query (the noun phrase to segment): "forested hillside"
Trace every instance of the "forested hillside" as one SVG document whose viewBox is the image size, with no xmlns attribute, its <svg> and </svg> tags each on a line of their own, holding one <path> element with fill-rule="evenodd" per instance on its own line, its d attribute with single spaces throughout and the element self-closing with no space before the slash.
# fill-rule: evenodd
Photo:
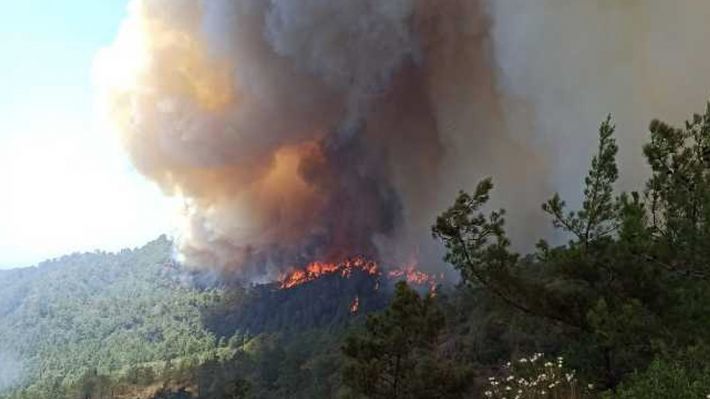
<svg viewBox="0 0 710 399">
<path fill-rule="evenodd" d="M 302 392 L 303 397 L 336 389 L 340 384 L 313 383 L 312 378 L 338 379 L 338 341 L 348 324 L 359 319 L 362 314 L 385 307 L 389 292 L 376 276 L 356 271 L 346 278 L 335 274 L 288 290 L 282 290 L 278 283 L 252 286 L 228 283 L 184 270 L 172 260 L 172 242 L 162 237 L 140 248 L 113 253 L 76 254 L 45 262 L 35 267 L 0 272 L 0 388 L 12 398 L 111 397 L 150 397 L 161 391 L 209 391 L 240 376 L 252 380 L 251 394 L 274 398 L 275 392 Z M 358 302 L 357 312 L 351 309 L 356 297 Z"/>
<path fill-rule="evenodd" d="M 636 191 L 618 193 L 615 184 L 620 174 L 616 161 L 615 127 L 610 117 L 600 125 L 598 146 L 581 186 L 582 202 L 573 210 L 555 193 L 540 209 L 568 241 L 559 244 L 541 239 L 532 253 L 515 253 L 506 233 L 504 211 L 489 207 L 493 179 L 484 179 L 470 192 L 462 191 L 434 223 L 432 233 L 446 248 L 446 259 L 462 276 L 458 286 L 415 290 L 403 282 L 385 279 L 387 275 L 360 271 L 327 274 L 287 288 L 277 283 L 258 285 L 229 283 L 203 284 L 204 278 L 181 269 L 170 260 L 171 243 L 163 237 L 137 250 L 111 254 L 100 253 L 71 255 L 32 268 L 0 272 L 0 381 L 10 399 L 107 399 L 334 398 L 451 399 L 468 397 L 538 399 L 620 398 L 625 399 L 706 398 L 710 391 L 710 146 L 710 107 L 679 129 L 655 120 L 649 126 L 650 138 L 643 150 L 649 164 L 650 176 Z"/>
<path fill-rule="evenodd" d="M 13 368 L 19 368 L 17 383 L 72 384 L 91 369 L 100 373 L 129 372 L 132 366 L 160 360 L 189 358 L 207 354 L 215 348 L 215 337 L 202 327 L 200 309 L 216 300 L 218 294 L 207 291 L 197 291 L 181 280 L 181 275 L 170 258 L 172 244 L 163 237 L 137 250 L 125 250 L 115 254 L 105 253 L 76 254 L 45 262 L 36 267 L 0 272 L 0 345 L 5 357 L 14 361 Z"/>
</svg>

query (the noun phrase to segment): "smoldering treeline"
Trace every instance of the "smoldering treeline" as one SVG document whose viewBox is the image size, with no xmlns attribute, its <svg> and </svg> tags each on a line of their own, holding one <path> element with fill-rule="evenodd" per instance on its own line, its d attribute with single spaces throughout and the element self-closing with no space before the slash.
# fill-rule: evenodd
<svg viewBox="0 0 710 399">
<path fill-rule="evenodd" d="M 268 276 L 299 263 L 363 253 L 390 263 L 436 264 L 439 255 L 427 232 L 433 219 L 459 189 L 470 189 L 481 176 L 493 175 L 498 183 L 498 203 L 510 209 L 514 240 L 524 243 L 544 225 L 536 206 L 554 189 L 573 194 L 586 165 L 598 122 L 612 110 L 617 117 L 623 150 L 622 167 L 643 174 L 637 144 L 645 138 L 644 127 L 652 115 L 680 121 L 708 96 L 710 61 L 702 49 L 710 31 L 702 22 L 710 13 L 710 4 L 694 1 L 600 1 L 570 3 L 562 0 L 514 1 L 455 0 L 439 2 L 424 0 L 136 0 L 114 44 L 99 55 L 95 74 L 106 106 L 136 167 L 170 194 L 186 199 L 178 250 L 188 265 L 215 267 L 251 277 Z"/>
</svg>

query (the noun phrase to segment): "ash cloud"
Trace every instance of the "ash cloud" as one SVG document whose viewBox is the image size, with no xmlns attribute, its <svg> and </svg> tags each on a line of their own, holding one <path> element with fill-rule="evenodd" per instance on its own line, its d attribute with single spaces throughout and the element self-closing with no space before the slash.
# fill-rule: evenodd
<svg viewBox="0 0 710 399">
<path fill-rule="evenodd" d="M 424 0 L 135 0 L 115 42 L 97 57 L 96 78 L 106 110 L 135 166 L 168 194 L 185 199 L 177 250 L 185 263 L 257 279 L 273 277 L 289 267 L 313 260 L 331 260 L 360 253 L 393 265 L 413 261 L 439 268 L 440 250 L 429 238 L 429 225 L 460 189 L 471 189 L 482 176 L 494 176 L 498 184 L 496 203 L 509 209 L 513 239 L 525 246 L 547 225 L 537 207 L 552 190 L 574 195 L 594 142 L 598 122 L 609 112 L 615 112 L 621 136 L 622 166 L 639 176 L 644 173 L 637 146 L 644 138 L 643 127 L 652 116 L 679 118 L 705 101 L 710 60 L 690 43 L 710 36 L 710 29 L 702 22 L 710 7 L 689 1 L 567 2 L 562 0 L 516 1 L 453 0 L 442 2 Z M 689 21 L 680 25 L 662 24 L 664 14 Z M 674 58 L 687 68 L 683 72 L 672 68 Z"/>
</svg>

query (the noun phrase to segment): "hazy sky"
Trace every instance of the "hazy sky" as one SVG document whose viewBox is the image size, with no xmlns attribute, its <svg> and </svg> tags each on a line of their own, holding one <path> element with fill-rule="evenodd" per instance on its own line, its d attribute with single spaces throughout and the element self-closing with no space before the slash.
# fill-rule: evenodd
<svg viewBox="0 0 710 399">
<path fill-rule="evenodd" d="M 0 151 L 0 268 L 32 265 L 44 259 L 72 252 L 98 249 L 113 250 L 128 246 L 137 246 L 170 229 L 170 202 L 132 168 L 113 136 L 106 132 L 97 121 L 91 78 L 92 63 L 97 51 L 111 42 L 126 11 L 126 0 L 69 0 L 65 1 L 23 0 L 4 2 L 0 20 Z"/>
</svg>

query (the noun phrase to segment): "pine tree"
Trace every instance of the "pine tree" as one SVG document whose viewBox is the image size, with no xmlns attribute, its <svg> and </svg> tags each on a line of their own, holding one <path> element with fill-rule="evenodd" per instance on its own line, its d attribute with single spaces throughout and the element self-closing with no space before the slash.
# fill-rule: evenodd
<svg viewBox="0 0 710 399">
<path fill-rule="evenodd" d="M 461 271 L 462 278 L 470 286 L 480 286 L 491 292 L 505 304 L 529 317 L 544 322 L 548 329 L 560 335 L 552 341 L 567 343 L 567 349 L 572 355 L 571 360 L 587 370 L 605 386 L 615 386 L 623 374 L 649 362 L 653 337 L 646 330 L 662 326 L 657 314 L 662 311 L 665 298 L 657 267 L 648 264 L 641 254 L 651 246 L 643 204 L 636 193 L 614 196 L 614 187 L 618 174 L 615 158 L 618 149 L 613 136 L 615 129 L 609 117 L 599 127 L 599 143 L 584 184 L 582 207 L 576 211 L 567 211 L 565 202 L 556 194 L 541 208 L 552 217 L 553 226 L 571 237 L 567 245 L 554 248 L 542 240 L 535 256 L 522 258 L 510 250 L 504 229 L 503 211 L 495 211 L 486 216 L 480 211 L 487 202 L 492 185 L 489 180 L 484 180 L 471 196 L 462 192 L 452 207 L 442 214 L 433 228 L 434 235 L 443 241 L 448 251 L 446 259 Z"/>
<path fill-rule="evenodd" d="M 361 333 L 354 333 L 347 337 L 343 349 L 346 359 L 343 377 L 344 383 L 358 393 L 370 398 L 407 399 L 412 398 L 454 398 L 461 397 L 470 381 L 470 372 L 466 369 L 437 355 L 437 347 L 444 324 L 443 314 L 437 307 L 431 295 L 422 297 L 402 281 L 396 285 L 395 295 L 389 307 L 383 313 L 371 316 L 367 320 L 365 330 Z"/>
</svg>

